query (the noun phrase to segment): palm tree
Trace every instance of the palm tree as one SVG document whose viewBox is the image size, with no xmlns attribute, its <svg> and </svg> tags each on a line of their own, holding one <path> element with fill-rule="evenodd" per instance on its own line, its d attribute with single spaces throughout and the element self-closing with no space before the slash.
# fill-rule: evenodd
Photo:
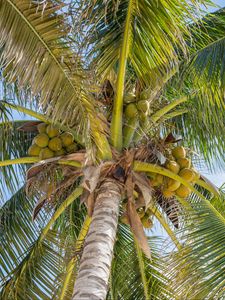
<svg viewBox="0 0 225 300">
<path fill-rule="evenodd" d="M 203 176 L 197 178 L 198 172 L 191 170 L 196 176 L 193 184 L 169 167 L 175 145 L 184 145 L 193 163 L 200 169 L 204 163 L 213 168 L 213 158 L 222 166 L 224 154 L 224 79 L 225 17 L 223 9 L 200 19 L 199 4 L 209 5 L 210 1 L 191 0 L 125 1 L 70 1 L 51 0 L 47 1 L 13 0 L 0 0 L 0 34 L 2 82 L 0 107 L 1 127 L 1 181 L 0 186 L 2 202 L 0 214 L 1 225 L 0 272 L 2 280 L 1 299 L 207 299 L 220 299 L 224 298 L 225 276 L 225 255 L 223 244 L 225 229 L 223 190 L 219 191 Z M 45 159 L 28 155 L 28 149 L 37 133 L 37 127 L 41 122 L 53 125 L 62 131 L 71 133 L 78 146 L 72 153 Z M 143 225 L 149 227 L 159 222 L 174 243 L 173 247 L 150 235 L 146 237 Z M 172 191 L 167 195 L 164 190 L 171 182 L 181 187 L 191 195 L 182 197 Z M 15 120 L 12 109 L 30 116 L 30 120 Z"/>
</svg>

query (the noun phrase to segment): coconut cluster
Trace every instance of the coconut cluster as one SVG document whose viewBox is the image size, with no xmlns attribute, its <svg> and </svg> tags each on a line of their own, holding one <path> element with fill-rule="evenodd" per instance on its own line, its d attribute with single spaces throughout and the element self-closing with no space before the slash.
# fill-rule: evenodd
<svg viewBox="0 0 225 300">
<path fill-rule="evenodd" d="M 153 226 L 153 223 L 151 219 L 152 211 L 149 209 L 148 209 L 145 211 L 144 207 L 139 207 L 141 208 L 137 208 L 137 212 L 139 216 L 141 221 L 144 228 L 149 229 Z M 129 222 L 126 210 L 126 203 L 123 203 L 123 213 L 121 217 L 120 216 L 120 221 L 125 224 L 128 224 L 129 226 Z"/>
<path fill-rule="evenodd" d="M 124 112 L 125 117 L 127 120 L 138 119 L 141 125 L 145 126 L 145 124 L 147 120 L 147 116 L 148 116 L 150 112 L 150 107 L 149 102 L 150 101 L 146 100 L 146 95 L 143 93 L 141 93 L 138 99 L 136 98 L 134 94 L 130 93 L 125 96 L 124 101 L 125 105 Z"/>
<path fill-rule="evenodd" d="M 197 180 L 198 180 L 200 176 L 198 172 L 193 168 L 192 164 L 191 159 L 187 157 L 187 153 L 185 148 L 181 146 L 173 148 L 164 166 L 165 168 L 178 175 L 185 180 L 191 184 L 194 185 Z M 182 198 L 186 198 L 190 195 L 191 191 L 190 189 L 179 182 L 173 179 L 167 177 L 160 174 L 151 175 L 150 183 L 152 186 L 160 188 L 162 193 L 165 198 L 169 198 L 176 195 Z"/>
<path fill-rule="evenodd" d="M 68 132 L 61 132 L 59 128 L 53 125 L 44 123 L 39 123 L 37 127 L 39 134 L 35 136 L 31 145 L 28 150 L 28 155 L 31 156 L 38 157 L 43 160 L 44 159 L 60 156 L 75 152 L 78 148 L 78 145 L 74 142 L 74 138 L 72 134 Z"/>
</svg>

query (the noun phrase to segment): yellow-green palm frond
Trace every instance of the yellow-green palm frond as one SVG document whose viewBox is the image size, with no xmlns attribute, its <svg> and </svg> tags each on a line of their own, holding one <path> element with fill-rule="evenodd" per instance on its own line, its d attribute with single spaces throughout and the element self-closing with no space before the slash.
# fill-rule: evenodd
<svg viewBox="0 0 225 300">
<path fill-rule="evenodd" d="M 91 53 L 93 55 L 99 73 L 103 78 L 107 77 L 113 68 L 117 68 L 117 64 L 121 53 L 124 40 L 125 37 L 129 45 L 127 50 L 129 66 L 133 69 L 137 77 L 143 81 L 149 83 L 155 80 L 156 75 L 162 75 L 161 72 L 165 74 L 167 70 L 173 68 L 179 59 L 181 53 L 186 53 L 186 44 L 184 39 L 184 35 L 188 35 L 187 25 L 188 19 L 194 18 L 195 9 L 199 1 L 166 1 L 138 1 L 134 0 L 126 1 L 102 1 L 87 1 L 82 8 L 83 12 L 81 24 L 90 26 L 90 35 L 86 41 L 92 44 Z M 129 22 L 127 24 L 127 17 L 130 13 Z M 203 1 L 206 4 L 210 1 Z"/>
<path fill-rule="evenodd" d="M 1 49 L 0 60 L 4 75 L 9 82 L 16 82 L 20 89 L 28 87 L 31 89 L 32 95 L 39 95 L 38 104 L 44 113 L 48 115 L 54 121 L 58 121 L 71 128 L 76 128 L 76 131 L 83 137 L 87 144 L 90 144 L 90 137 L 94 136 L 98 145 L 98 139 L 95 138 L 96 132 L 101 136 L 105 129 L 100 114 L 97 121 L 93 121 L 96 117 L 96 107 L 94 98 L 90 91 L 90 80 L 81 68 L 81 59 L 74 49 L 74 45 L 70 42 L 69 27 L 64 20 L 65 16 L 60 10 L 63 5 L 63 1 L 49 1 L 42 4 L 38 4 L 29 0 L 22 1 L 16 0 L 2 0 L 0 3 L 0 43 Z"/>
</svg>

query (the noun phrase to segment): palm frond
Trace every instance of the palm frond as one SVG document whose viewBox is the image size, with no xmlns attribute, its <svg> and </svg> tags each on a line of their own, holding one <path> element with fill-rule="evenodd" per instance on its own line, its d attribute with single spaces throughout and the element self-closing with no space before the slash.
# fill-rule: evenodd
<svg viewBox="0 0 225 300">
<path fill-rule="evenodd" d="M 18 128 L 23 123 L 20 121 L 15 122 L 9 121 L 5 121 L 0 124 L 0 162 L 2 161 L 19 158 L 27 155 L 27 151 L 32 141 L 33 135 L 32 133 L 19 131 Z M 22 164 L 23 165 L 1 167 L 0 178 L 0 192 L 1 198 L 6 197 L 7 193 L 14 192 L 21 184 L 24 180 L 25 173 L 27 166 Z"/>
<path fill-rule="evenodd" d="M 35 239 L 30 243 L 26 243 L 18 254 L 18 246 L 25 241 L 23 235 L 28 239 L 30 234 L 26 237 L 27 231 L 33 226 L 32 221 L 32 210 L 23 210 L 26 221 L 26 228 L 19 227 L 20 223 L 14 222 L 13 224 L 18 226 L 18 231 L 4 229 L 11 238 L 10 243 L 8 239 L 2 244 L 4 247 L 1 252 L 3 256 L 1 263 L 4 267 L 6 262 L 13 265 L 11 270 L 6 269 L 3 275 L 4 284 L 2 288 L 2 299 L 14 299 L 15 295 L 21 298 L 28 294 L 31 299 L 37 299 L 41 297 L 45 299 L 51 299 L 57 288 L 58 290 L 59 279 L 63 271 L 65 272 L 67 260 L 71 258 L 76 240 L 74 229 L 75 225 L 78 233 L 84 216 L 82 209 L 77 214 L 79 221 L 76 225 L 66 221 L 65 212 L 75 198 L 79 196 L 82 189 L 78 188 L 58 207 L 53 215 L 46 218 L 41 227 L 35 230 Z M 58 219 L 59 217 L 63 217 L 63 222 Z M 78 210 L 79 204 L 76 204 L 76 210 Z M 22 205 L 26 204 L 23 198 Z M 59 226 L 61 222 L 64 226 Z M 9 251 L 10 246 L 13 250 Z M 45 222 L 49 219 L 48 223 Z M 54 229 L 51 229 L 52 225 Z"/>
<path fill-rule="evenodd" d="M 175 79 L 169 82 L 163 94 L 156 102 L 156 106 L 165 106 L 165 103 L 172 104 L 178 96 L 187 97 L 187 101 L 179 105 L 179 107 L 170 113 L 168 119 L 166 114 L 163 120 L 161 118 L 161 127 L 165 132 L 165 134 L 172 131 L 175 134 L 181 135 L 185 144 L 198 154 L 205 162 L 208 168 L 212 171 L 219 169 L 223 169 L 224 165 L 224 143 L 223 134 L 225 129 L 224 114 L 224 109 L 217 104 L 217 96 L 219 97 L 218 93 L 213 94 L 213 89 L 207 94 L 196 88 L 191 81 L 186 82 L 182 86 L 180 82 L 179 75 L 178 73 Z M 180 110 L 182 114 L 178 114 Z"/>
<path fill-rule="evenodd" d="M 167 278 L 163 274 L 162 270 L 163 266 L 163 258 L 160 259 L 159 250 L 158 246 L 159 246 L 157 239 L 153 237 L 149 238 L 149 242 L 152 253 L 152 263 L 142 255 L 141 262 L 143 268 L 141 272 L 140 267 L 140 262 L 138 259 L 137 254 L 132 235 L 128 227 L 124 225 L 119 225 L 117 241 L 115 245 L 115 254 L 112 266 L 110 288 L 107 299 L 169 299 L 173 299 L 172 295 L 166 287 Z M 143 286 L 144 285 L 142 271 L 146 279 L 145 285 L 148 290 L 148 298 L 145 297 Z"/>
<path fill-rule="evenodd" d="M 35 223 L 32 223 L 32 216 L 33 206 L 35 202 L 35 198 L 27 198 L 24 187 L 22 187 L 1 207 L 0 212 L 1 233 L 0 237 L 1 245 L 1 262 L 0 260 L 1 268 L 1 283 L 7 280 L 8 276 L 18 264 L 21 260 L 23 256 L 31 246 L 37 239 L 39 234 L 42 227 L 45 223 L 44 216 L 40 214 L 40 216 Z"/>
<path fill-rule="evenodd" d="M 93 4 L 88 1 L 82 7 L 83 12 L 81 23 L 84 26 L 90 26 L 90 35 L 87 40 L 89 46 L 92 42 L 91 54 L 97 63 L 98 72 L 105 78 L 109 75 L 110 70 L 117 67 L 117 63 L 121 54 L 122 44 L 124 40 L 124 33 L 129 25 L 129 34 L 127 43 L 129 43 L 128 56 L 128 62 L 131 67 L 136 73 L 136 77 L 141 79 L 142 81 L 150 83 L 150 80 L 155 80 L 155 74 L 160 75 L 160 70 L 165 74 L 167 69 L 176 65 L 179 55 L 177 49 L 184 53 L 186 45 L 183 38 L 183 34 L 188 34 L 186 24 L 188 18 L 193 19 L 196 6 L 199 4 L 198 1 L 172 1 L 159 1 L 155 2 L 147 1 L 109 1 L 106 3 L 102 1 L 95 1 Z M 131 17 L 129 19 L 129 24 L 126 23 L 126 18 L 128 14 L 129 3 L 132 7 Z M 205 5 L 209 4 L 209 1 L 204 1 Z"/>
<path fill-rule="evenodd" d="M 170 284 L 175 293 L 186 299 L 224 299 L 225 275 L 224 269 L 225 257 L 224 247 L 225 231 L 225 220 L 220 214 L 220 218 L 216 211 L 196 196 L 193 196 L 190 200 L 193 208 L 192 212 L 190 211 L 184 216 L 185 224 L 180 233 L 183 239 L 185 246 L 181 251 L 172 255 L 168 270 L 171 280 Z"/>
<path fill-rule="evenodd" d="M 191 60 L 188 66 L 186 75 L 189 77 L 191 76 L 194 82 L 204 86 L 209 89 L 213 86 L 215 90 L 219 90 L 224 91 L 225 75 L 224 55 L 225 45 L 225 36 L 224 32 L 225 28 L 225 10 L 222 9 L 212 14 L 209 14 L 201 20 L 194 24 L 189 27 L 192 32 L 192 38 L 189 42 L 189 49 L 192 54 Z M 221 105 L 223 104 L 223 100 L 221 98 Z"/>
<path fill-rule="evenodd" d="M 5 76 L 9 82 L 14 82 L 17 78 L 17 84 L 20 88 L 27 87 L 31 88 L 32 93 L 39 96 L 38 102 L 44 113 L 51 117 L 54 121 L 58 121 L 71 128 L 76 128 L 77 133 L 81 135 L 86 143 L 90 147 L 91 142 L 89 138 L 93 135 L 99 148 L 99 140 L 105 140 L 101 133 L 105 130 L 100 113 L 98 119 L 96 119 L 96 105 L 90 90 L 88 81 L 84 76 L 81 66 L 81 61 L 78 55 L 74 52 L 72 52 L 73 46 L 68 36 L 68 27 L 63 20 L 63 14 L 60 14 L 60 10 L 63 5 L 63 1 L 49 1 L 45 4 L 39 4 L 32 3 L 28 0 L 22 2 L 17 0 L 0 1 L 0 33 L 1 37 L 0 41 L 1 49 L 0 62 L 3 67 Z M 96 139 L 96 132 L 100 136 Z M 104 148 L 100 150 L 104 153 Z"/>
</svg>

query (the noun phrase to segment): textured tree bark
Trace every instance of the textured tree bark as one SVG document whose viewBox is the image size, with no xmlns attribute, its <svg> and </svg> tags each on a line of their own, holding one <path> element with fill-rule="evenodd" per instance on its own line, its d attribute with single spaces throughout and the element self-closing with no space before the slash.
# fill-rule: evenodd
<svg viewBox="0 0 225 300">
<path fill-rule="evenodd" d="M 116 237 L 119 209 L 119 204 L 121 197 L 121 190 L 118 182 L 112 179 L 106 179 L 101 186 L 96 200 L 92 220 L 85 242 L 79 270 L 74 289 L 72 300 L 104 300 L 106 297 L 108 289 L 108 282 L 110 273 L 110 269 L 113 256 L 113 249 Z"/>
</svg>

